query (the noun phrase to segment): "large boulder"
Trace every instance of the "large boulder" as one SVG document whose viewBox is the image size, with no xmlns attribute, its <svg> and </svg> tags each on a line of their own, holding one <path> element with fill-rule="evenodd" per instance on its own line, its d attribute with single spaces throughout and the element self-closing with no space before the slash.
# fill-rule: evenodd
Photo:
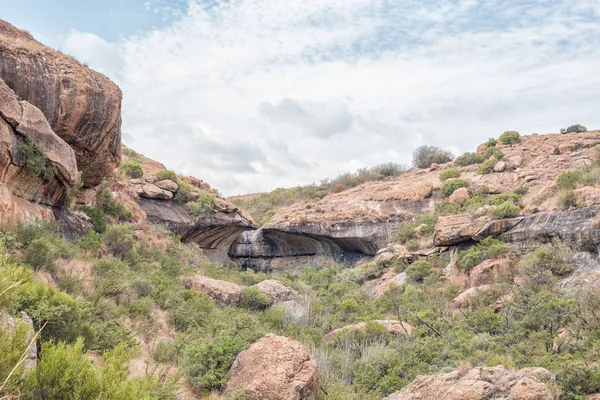
<svg viewBox="0 0 600 400">
<path fill-rule="evenodd" d="M 172 192 L 168 190 L 165 190 L 154 184 L 147 184 L 142 187 L 142 191 L 141 195 L 146 198 L 151 199 L 171 200 L 174 197 Z"/>
<path fill-rule="evenodd" d="M 271 304 L 280 303 L 284 302 L 297 300 L 301 297 L 299 293 L 294 289 L 286 285 L 279 281 L 275 280 L 264 280 L 254 286 L 260 290 L 270 301 Z"/>
<path fill-rule="evenodd" d="M 405 322 L 401 322 L 396 320 L 375 320 L 371 322 L 381 325 L 386 332 L 396 335 L 400 335 L 409 336 L 412 334 L 413 327 L 409 324 Z M 332 331 L 325 335 L 325 340 L 332 340 L 339 335 L 344 332 L 351 331 L 364 331 L 367 326 L 367 322 L 361 322 L 356 324 L 345 326 L 341 328 Z"/>
<path fill-rule="evenodd" d="M 423 400 L 427 399 L 446 400 L 490 400 L 495 399 L 518 400 L 558 400 L 559 396 L 555 376 L 543 368 L 525 368 L 515 372 L 509 371 L 503 366 L 488 368 L 475 368 L 465 371 L 456 371 L 445 374 L 424 376 L 418 376 L 412 383 L 401 390 L 385 398 L 384 400 Z"/>
<path fill-rule="evenodd" d="M 54 133 L 41 111 L 26 101 L 21 101 L 13 91 L 0 78 L 0 221 L 13 223 L 19 221 L 27 223 L 33 223 L 39 220 L 54 220 L 53 208 L 60 208 L 65 205 L 69 189 L 77 182 L 77 164 L 74 152 L 66 142 Z M 33 157 L 25 153 L 18 143 L 26 138 L 39 147 L 47 158 L 53 170 L 51 174 L 36 175 L 26 168 L 27 157 Z"/>
<path fill-rule="evenodd" d="M 243 391 L 246 400 L 308 400 L 317 398 L 319 372 L 316 362 L 311 358 L 307 349 L 300 343 L 291 339 L 271 334 L 267 334 L 238 355 L 230 371 L 230 377 L 227 383 L 226 394 L 232 393 L 236 391 Z"/>
<path fill-rule="evenodd" d="M 219 280 L 200 275 L 186 278 L 184 281 L 184 287 L 189 290 L 194 290 L 204 293 L 215 300 L 219 305 L 228 305 L 236 303 L 240 300 L 243 287 L 231 282 Z"/>
<path fill-rule="evenodd" d="M 29 33 L 20 30 L 0 19 L 0 78 L 21 98 L 41 110 L 54 132 L 74 149 L 79 169 L 83 172 L 83 180 L 87 186 L 95 186 L 111 173 L 119 163 L 121 155 L 121 106 L 122 94 L 118 86 L 102 75 L 83 65 L 71 57 L 40 44 Z"/>
</svg>

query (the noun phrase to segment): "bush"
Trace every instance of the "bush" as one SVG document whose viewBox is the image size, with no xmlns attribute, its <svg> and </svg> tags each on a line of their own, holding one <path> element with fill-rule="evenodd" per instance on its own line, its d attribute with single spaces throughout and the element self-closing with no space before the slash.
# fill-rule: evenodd
<svg viewBox="0 0 600 400">
<path fill-rule="evenodd" d="M 182 358 L 181 366 L 190 384 L 197 393 L 201 393 L 205 391 L 220 390 L 224 387 L 229 375 L 229 371 L 238 353 L 246 347 L 245 343 L 237 337 L 233 337 L 227 334 L 222 334 L 208 343 L 202 342 L 194 342 L 186 348 Z"/>
<path fill-rule="evenodd" d="M 433 163 L 439 164 L 443 164 L 451 161 L 454 159 L 454 155 L 450 151 L 444 150 L 434 146 L 429 146 L 425 145 L 417 148 L 413 153 L 413 166 L 417 168 L 429 168 Z"/>
<path fill-rule="evenodd" d="M 186 204 L 186 209 L 188 214 L 194 218 L 202 217 L 207 215 L 211 213 L 216 203 L 214 197 L 210 194 L 206 192 L 201 192 L 198 198 L 195 202 Z"/>
<path fill-rule="evenodd" d="M 539 247 L 533 252 L 526 255 L 523 260 L 523 266 L 527 271 L 528 269 L 530 276 L 533 271 L 551 271 L 552 275 L 565 276 L 571 273 L 576 268 L 571 259 L 572 255 L 571 250 L 565 245 L 557 241 L 550 244 Z M 533 274 L 537 276 L 537 272 Z"/>
<path fill-rule="evenodd" d="M 190 329 L 203 327 L 208 321 L 211 315 L 215 310 L 216 307 L 214 302 L 206 294 L 187 291 L 184 294 L 182 299 L 171 309 L 169 314 L 170 322 L 178 331 L 185 331 Z"/>
<path fill-rule="evenodd" d="M 441 191 L 444 196 L 448 196 L 452 195 L 452 193 L 458 189 L 464 187 L 468 187 L 468 183 L 466 181 L 458 179 L 452 179 L 444 182 L 442 186 Z"/>
<path fill-rule="evenodd" d="M 562 210 L 567 210 L 578 205 L 579 201 L 579 197 L 578 193 L 571 189 L 567 190 L 561 192 L 558 197 L 558 201 L 559 205 Z"/>
<path fill-rule="evenodd" d="M 497 160 L 503 159 L 504 155 L 501 151 L 501 150 L 496 147 L 490 147 L 485 150 L 483 157 L 485 160 L 489 159 L 493 157 Z"/>
<path fill-rule="evenodd" d="M 440 178 L 439 176 L 440 181 L 445 181 L 452 178 L 459 178 L 461 175 L 461 170 L 455 167 L 451 167 L 451 168 L 444 169 L 440 174 Z"/>
<path fill-rule="evenodd" d="M 496 206 L 493 212 L 493 216 L 497 219 L 513 218 L 518 216 L 520 212 L 520 207 L 509 201 L 508 201 Z"/>
<path fill-rule="evenodd" d="M 494 138 L 489 138 L 487 142 L 485 143 L 486 147 L 486 149 L 492 147 L 496 146 L 498 142 L 499 141 Z"/>
<path fill-rule="evenodd" d="M 45 180 L 48 181 L 54 177 L 55 173 L 55 168 L 45 154 L 42 148 L 36 143 L 27 138 L 17 135 L 17 146 L 20 154 L 24 162 L 24 168 L 31 177 L 40 176 Z"/>
<path fill-rule="evenodd" d="M 559 147 L 556 146 L 553 151 L 553 154 L 556 155 L 560 155 L 561 153 Z"/>
<path fill-rule="evenodd" d="M 420 245 L 418 241 L 414 239 L 413 239 L 409 241 L 406 246 L 407 250 L 412 251 L 416 251 L 420 249 Z"/>
<path fill-rule="evenodd" d="M 479 166 L 477 172 L 480 174 L 488 174 L 492 172 L 494 167 L 497 162 L 496 158 L 493 157 L 488 159 L 481 164 Z"/>
<path fill-rule="evenodd" d="M 87 215 L 90 219 L 95 231 L 101 233 L 105 231 L 107 227 L 108 222 L 107 221 L 106 214 L 100 209 L 96 207 L 82 206 L 78 208 Z"/>
<path fill-rule="evenodd" d="M 269 307 L 270 303 L 269 298 L 265 295 L 256 287 L 248 287 L 243 290 L 241 296 L 239 303 L 240 307 L 252 310 L 263 310 Z"/>
<path fill-rule="evenodd" d="M 338 183 L 336 183 L 333 187 L 331 191 L 331 193 L 339 193 L 344 191 L 348 189 L 348 188 L 346 185 Z"/>
<path fill-rule="evenodd" d="M 112 225 L 107 228 L 102 237 L 102 241 L 113 255 L 122 257 L 134 247 L 134 238 L 130 227 L 125 225 Z"/>
<path fill-rule="evenodd" d="M 129 221 L 132 217 L 131 212 L 126 209 L 124 205 L 113 199 L 112 194 L 107 185 L 109 184 L 105 183 L 101 185 L 101 186 L 96 196 L 96 204 L 98 208 L 108 215 L 113 216 L 117 218 L 121 221 Z"/>
<path fill-rule="evenodd" d="M 521 138 L 519 132 L 515 131 L 505 131 L 505 132 L 501 134 L 498 140 L 500 143 L 508 145 L 517 144 L 521 142 Z"/>
<path fill-rule="evenodd" d="M 562 128 L 560 131 L 561 134 L 576 133 L 580 133 L 587 132 L 587 128 L 586 127 L 579 124 L 575 124 L 566 128 Z"/>
<path fill-rule="evenodd" d="M 582 174 L 578 171 L 569 171 L 571 172 L 566 172 L 560 175 L 557 180 L 557 185 L 560 189 L 567 190 L 572 190 L 577 188 L 578 184 L 580 184 L 582 180 Z"/>
<path fill-rule="evenodd" d="M 466 166 L 474 164 L 479 164 L 483 162 L 484 160 L 483 156 L 479 154 L 467 152 L 460 156 L 455 160 L 454 165 L 465 167 Z"/>
<path fill-rule="evenodd" d="M 182 180 L 177 181 L 179 187 L 174 197 L 174 201 L 184 204 L 189 202 L 195 200 L 198 196 L 192 185 L 187 182 Z"/>
<path fill-rule="evenodd" d="M 392 177 L 396 177 L 400 175 L 407 170 L 407 166 L 390 162 L 388 163 L 384 163 L 376 166 L 372 168 L 376 173 L 385 178 Z"/>
<path fill-rule="evenodd" d="M 159 181 L 166 180 L 170 180 L 177 183 L 178 179 L 177 175 L 175 172 L 168 170 L 160 170 L 156 175 L 156 179 Z"/>
<path fill-rule="evenodd" d="M 152 356 L 155 361 L 162 363 L 172 363 L 176 362 L 177 358 L 178 350 L 177 344 L 172 340 L 162 340 L 157 344 Z"/>
<path fill-rule="evenodd" d="M 405 271 L 409 279 L 414 282 L 418 283 L 422 283 L 426 277 L 430 276 L 433 272 L 433 266 L 428 262 L 423 260 L 419 260 L 414 262 L 407 267 Z"/>
<path fill-rule="evenodd" d="M 25 263 L 30 266 L 35 270 L 54 270 L 55 266 L 54 263 L 59 257 L 59 249 L 45 237 L 41 237 L 36 239 L 35 239 L 28 245 L 23 254 Z"/>
<path fill-rule="evenodd" d="M 119 168 L 124 174 L 130 178 L 141 178 L 144 172 L 139 162 L 134 160 L 127 160 L 120 165 Z"/>
<path fill-rule="evenodd" d="M 461 270 L 468 271 L 487 259 L 494 258 L 508 253 L 509 249 L 508 245 L 498 240 L 491 237 L 487 237 L 479 243 L 473 246 L 467 250 L 459 254 L 456 264 L 457 268 Z"/>
<path fill-rule="evenodd" d="M 525 186 L 520 186 L 519 188 L 515 189 L 514 194 L 521 196 L 523 196 L 527 194 L 529 190 L 529 188 Z"/>
</svg>

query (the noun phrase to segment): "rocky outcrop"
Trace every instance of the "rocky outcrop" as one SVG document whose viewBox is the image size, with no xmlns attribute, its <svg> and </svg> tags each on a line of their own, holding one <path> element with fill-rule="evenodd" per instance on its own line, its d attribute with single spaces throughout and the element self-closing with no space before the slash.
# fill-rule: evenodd
<svg viewBox="0 0 600 400">
<path fill-rule="evenodd" d="M 407 276 L 406 272 L 402 272 L 398 273 L 395 268 L 391 268 L 380 277 L 376 279 L 365 282 L 360 288 L 367 294 L 367 296 L 374 299 L 379 297 L 382 295 L 394 285 L 399 286 L 403 285 L 407 281 Z"/>
<path fill-rule="evenodd" d="M 397 335 L 411 336 L 413 328 L 409 323 L 393 320 L 375 320 L 371 322 L 381 325 L 386 332 Z M 346 326 L 332 331 L 325 335 L 325 340 L 332 340 L 344 332 L 353 331 L 364 331 L 367 326 L 367 322 L 361 322 L 356 324 Z"/>
<path fill-rule="evenodd" d="M 238 355 L 230 371 L 230 377 L 227 383 L 226 395 L 237 391 L 243 391 L 246 400 L 308 400 L 317 398 L 319 372 L 316 362 L 311 358 L 307 349 L 300 343 L 290 339 L 272 334 L 267 334 Z"/>
<path fill-rule="evenodd" d="M 165 190 L 154 184 L 149 183 L 142 186 L 142 190 L 141 195 L 146 198 L 151 199 L 156 199 L 169 200 L 173 198 L 173 192 L 169 191 L 170 190 Z"/>
<path fill-rule="evenodd" d="M 146 214 L 149 221 L 154 223 L 167 225 L 170 230 L 181 236 L 181 240 L 186 243 L 197 243 L 204 249 L 226 251 L 234 240 L 243 232 L 255 229 L 255 225 L 235 208 L 220 211 L 216 210 L 206 216 L 195 219 L 190 216 L 183 205 L 174 201 L 167 201 L 155 199 L 139 198 L 139 205 Z"/>
<path fill-rule="evenodd" d="M 569 211 L 553 212 L 542 212 L 528 216 L 511 229 L 504 233 L 501 237 L 504 241 L 516 243 L 523 247 L 534 246 L 539 243 L 550 242 L 555 238 L 559 238 L 568 241 L 576 248 L 580 250 L 594 251 L 597 245 L 600 244 L 600 218 L 597 205 Z"/>
<path fill-rule="evenodd" d="M 71 57 L 46 47 L 38 42 L 28 33 L 20 30 L 0 19 L 0 78 L 22 99 L 41 110 L 53 131 L 73 149 L 86 186 L 95 186 L 111 173 L 119 163 L 121 155 L 120 142 L 122 92 L 116 85 L 104 76 L 84 66 Z"/>
<path fill-rule="evenodd" d="M 60 208 L 65 205 L 69 189 L 77 182 L 77 164 L 73 150 L 59 137 L 53 132 L 41 111 L 27 102 L 19 100 L 15 93 L 0 78 L 0 219 L 6 222 L 21 221 L 27 223 L 32 223 L 38 220 L 54 220 L 53 208 Z M 27 168 L 27 157 L 33 156 L 24 153 L 18 143 L 25 144 L 25 139 L 38 146 L 47 158 L 51 169 L 51 174 L 37 175 Z"/>
<path fill-rule="evenodd" d="M 509 371 L 502 366 L 488 368 L 475 368 L 465 371 L 456 371 L 445 374 L 425 376 L 418 376 L 412 383 L 401 390 L 385 398 L 384 400 L 423 400 L 427 399 L 446 400 L 498 400 L 502 399 L 511 400 L 558 400 L 559 396 L 555 376 L 542 368 L 525 368 L 515 372 Z"/>
<path fill-rule="evenodd" d="M 291 301 L 299 300 L 301 296 L 297 291 L 279 281 L 268 279 L 260 282 L 253 286 L 260 290 L 270 301 L 271 304 L 280 303 L 284 302 Z"/>
<path fill-rule="evenodd" d="M 435 227 L 434 238 L 434 244 L 437 246 L 448 246 L 471 240 L 479 241 L 484 239 L 489 236 L 498 236 L 508 231 L 520 223 L 523 219 L 522 217 L 498 220 L 490 220 L 489 216 L 475 217 L 469 214 L 461 214 L 440 218 Z"/>
<path fill-rule="evenodd" d="M 0 310 L 0 328 L 6 331 L 11 335 L 14 335 L 20 325 L 24 325 L 27 330 L 24 339 L 25 343 L 28 344 L 33 340 L 35 333 L 33 322 L 29 316 L 26 313 L 22 312 L 20 317 L 14 317 Z M 34 341 L 28 348 L 26 357 L 23 365 L 26 370 L 30 369 L 36 366 L 37 362 L 37 346 Z"/>
<path fill-rule="evenodd" d="M 219 280 L 200 275 L 186 278 L 184 281 L 184 287 L 189 290 L 193 290 L 204 293 L 216 301 L 220 305 L 229 305 L 237 303 L 241 297 L 243 287 L 231 282 Z"/>
</svg>

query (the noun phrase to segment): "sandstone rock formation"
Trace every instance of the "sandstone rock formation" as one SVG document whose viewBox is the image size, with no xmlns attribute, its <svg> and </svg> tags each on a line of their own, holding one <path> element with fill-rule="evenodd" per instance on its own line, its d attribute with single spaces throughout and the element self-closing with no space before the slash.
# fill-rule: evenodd
<svg viewBox="0 0 600 400">
<path fill-rule="evenodd" d="M 260 282 L 254 286 L 257 288 L 270 300 L 271 304 L 280 303 L 290 301 L 299 300 L 301 296 L 297 291 L 279 281 L 268 279 Z"/>
<path fill-rule="evenodd" d="M 37 220 L 54 220 L 53 207 L 64 207 L 69 189 L 77 182 L 77 164 L 73 150 L 59 137 L 53 132 L 40 110 L 25 101 L 20 101 L 13 91 L 0 78 L 0 219 L 7 222 L 21 221 L 31 223 Z M 25 156 L 19 145 L 26 138 L 36 144 L 45 154 L 54 170 L 53 177 L 38 176 L 27 170 Z"/>
<path fill-rule="evenodd" d="M 412 333 L 413 327 L 409 324 L 405 322 L 401 322 L 396 320 L 374 320 L 372 322 L 383 326 L 384 330 L 389 333 L 397 335 L 401 335 L 410 336 Z M 340 328 L 334 330 L 325 335 L 325 340 L 331 340 L 338 336 L 343 332 L 355 330 L 362 331 L 366 330 L 367 322 L 361 322 L 356 324 L 350 325 Z"/>
<path fill-rule="evenodd" d="M 185 279 L 184 284 L 184 288 L 198 291 L 204 293 L 215 300 L 219 305 L 228 305 L 237 303 L 240 300 L 243 287 L 231 282 L 219 280 L 200 275 L 196 275 Z"/>
<path fill-rule="evenodd" d="M 319 374 L 317 364 L 310 356 L 307 349 L 298 342 L 290 339 L 272 334 L 267 334 L 238 355 L 230 371 L 230 377 L 227 383 L 226 394 L 242 389 L 247 400 L 303 400 L 316 399 L 317 395 Z"/>
<path fill-rule="evenodd" d="M 399 286 L 405 283 L 407 278 L 406 272 L 402 272 L 398 273 L 394 268 L 391 268 L 378 278 L 364 283 L 360 288 L 371 298 L 377 298 L 384 294 L 388 289 L 394 285 Z"/>
<path fill-rule="evenodd" d="M 555 376 L 542 368 L 525 368 L 515 372 L 509 371 L 502 366 L 488 368 L 476 368 L 466 371 L 456 371 L 441 375 L 419 376 L 409 385 L 397 392 L 385 398 L 385 400 L 424 400 L 429 399 L 446 400 L 559 400 Z"/>
<path fill-rule="evenodd" d="M 20 30 L 0 19 L 0 77 L 19 97 L 41 110 L 54 132 L 68 144 L 75 152 L 78 167 L 83 173 L 83 180 L 87 186 L 95 186 L 111 173 L 118 164 L 121 156 L 120 141 L 122 93 L 116 85 L 104 76 L 84 66 L 71 57 L 46 47 L 35 40 L 29 33 Z"/>
<path fill-rule="evenodd" d="M 169 200 L 173 198 L 173 192 L 161 188 L 157 185 L 149 183 L 142 186 L 142 191 L 141 195 L 146 198 L 151 199 L 156 199 Z"/>
</svg>

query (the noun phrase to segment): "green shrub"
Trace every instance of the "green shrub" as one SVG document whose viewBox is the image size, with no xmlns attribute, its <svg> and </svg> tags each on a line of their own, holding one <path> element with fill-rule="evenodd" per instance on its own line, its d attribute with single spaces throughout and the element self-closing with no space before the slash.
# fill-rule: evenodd
<svg viewBox="0 0 600 400">
<path fill-rule="evenodd" d="M 42 148 L 36 143 L 27 138 L 17 135 L 17 146 L 24 163 L 24 168 L 31 177 L 40 176 L 45 180 L 48 181 L 54 177 L 55 173 L 55 168 L 45 154 Z"/>
<path fill-rule="evenodd" d="M 474 164 L 479 164 L 483 162 L 484 160 L 483 156 L 479 154 L 475 153 L 471 153 L 467 152 L 460 156 L 455 160 L 454 165 L 465 167 L 466 166 Z"/>
<path fill-rule="evenodd" d="M 181 366 L 190 384 L 197 393 L 208 392 L 214 390 L 220 391 L 224 386 L 229 376 L 229 371 L 238 353 L 246 347 L 245 343 L 237 337 L 233 337 L 227 334 L 222 334 L 208 343 L 201 341 L 190 344 L 185 350 L 182 359 Z"/>
<path fill-rule="evenodd" d="M 493 147 L 497 145 L 498 142 L 499 141 L 494 138 L 489 138 L 487 142 L 485 144 L 487 149 L 488 148 Z"/>
<path fill-rule="evenodd" d="M 553 154 L 556 155 L 560 155 L 561 153 L 559 147 L 556 146 L 553 151 Z"/>
<path fill-rule="evenodd" d="M 454 155 L 450 151 L 444 150 L 434 146 L 423 145 L 417 148 L 413 153 L 412 160 L 413 158 L 413 166 L 416 168 L 429 168 L 433 163 L 439 164 L 443 164 L 451 161 L 454 159 Z"/>
<path fill-rule="evenodd" d="M 59 257 L 59 250 L 47 237 L 41 237 L 33 240 L 26 248 L 23 255 L 25 263 L 30 266 L 35 270 L 44 270 L 51 271 L 55 269 L 55 262 Z"/>
<path fill-rule="evenodd" d="M 156 175 L 156 179 L 159 181 L 166 180 L 170 180 L 177 183 L 178 179 L 177 175 L 175 172 L 168 170 L 160 170 Z"/>
<path fill-rule="evenodd" d="M 579 197 L 578 193 L 571 189 L 569 190 L 565 190 L 560 193 L 558 197 L 558 204 L 562 210 L 567 210 L 578 205 L 579 201 Z"/>
<path fill-rule="evenodd" d="M 388 162 L 372 167 L 372 170 L 382 177 L 387 178 L 396 177 L 400 175 L 405 172 L 406 172 L 407 168 L 405 165 L 403 165 L 391 162 Z"/>
<path fill-rule="evenodd" d="M 576 189 L 579 184 L 580 184 L 582 180 L 582 176 L 581 172 L 577 171 L 570 171 L 562 174 L 558 177 L 557 181 L 557 185 L 560 189 L 567 190 L 571 190 Z"/>
<path fill-rule="evenodd" d="M 187 182 L 182 180 L 177 181 L 179 187 L 174 197 L 174 201 L 184 204 L 189 202 L 195 200 L 198 196 L 192 185 Z"/>
<path fill-rule="evenodd" d="M 16 326 L 8 328 L 0 326 L 0 382 L 5 382 L 12 370 L 18 363 L 21 356 L 27 348 L 28 342 L 28 334 L 29 328 L 27 324 L 19 322 Z M 6 391 L 16 391 L 18 384 L 21 379 L 23 371 L 22 364 L 13 374 L 11 380 L 7 381 Z M 0 315 L 3 318 L 4 310 Z M 0 292 L 3 289 L 0 285 Z M 7 392 L 0 392 L 2 395 Z"/>
<path fill-rule="evenodd" d="M 528 187 L 524 186 L 520 186 L 519 188 L 515 189 L 514 193 L 520 196 L 524 196 L 528 193 L 529 189 Z"/>
<path fill-rule="evenodd" d="M 270 303 L 269 298 L 265 295 L 256 287 L 248 287 L 243 290 L 241 296 L 239 303 L 240 307 L 252 310 L 263 310 L 269 307 Z"/>
<path fill-rule="evenodd" d="M 134 247 L 134 238 L 130 227 L 126 225 L 112 225 L 107 228 L 102 237 L 102 241 L 113 255 L 122 257 Z"/>
<path fill-rule="evenodd" d="M 444 182 L 442 186 L 441 191 L 444 196 L 448 196 L 452 195 L 452 193 L 458 189 L 464 187 L 468 187 L 468 183 L 466 181 L 458 179 L 452 179 Z"/>
<path fill-rule="evenodd" d="M 496 207 L 493 212 L 493 216 L 497 219 L 513 218 L 518 216 L 520 212 L 521 207 L 511 202 L 507 201 L 497 206 Z"/>
<path fill-rule="evenodd" d="M 521 137 L 518 131 L 505 131 L 505 132 L 501 134 L 498 140 L 501 143 L 507 145 L 517 144 L 521 142 Z"/>
<path fill-rule="evenodd" d="M 444 169 L 440 174 L 440 178 L 439 176 L 440 181 L 445 181 L 452 178 L 458 178 L 462 175 L 460 169 L 453 167 L 450 168 Z"/>
<path fill-rule="evenodd" d="M 152 356 L 155 361 L 162 363 L 175 363 L 177 360 L 178 350 L 178 346 L 174 340 L 163 340 L 158 342 Z"/>
<path fill-rule="evenodd" d="M 572 251 L 565 245 L 557 241 L 556 241 L 551 244 L 541 246 L 531 253 L 527 254 L 524 258 L 522 264 L 529 274 L 537 275 L 541 271 L 549 271 L 554 275 L 563 277 L 571 273 L 575 268 L 572 258 Z"/>
<path fill-rule="evenodd" d="M 201 192 L 198 198 L 195 202 L 186 204 L 186 209 L 189 215 L 195 218 L 202 217 L 210 214 L 215 206 L 216 202 L 214 197 L 210 194 L 206 192 Z"/>
<path fill-rule="evenodd" d="M 496 147 L 491 147 L 486 149 L 483 155 L 483 158 L 487 160 L 488 159 L 489 159 L 493 157 L 497 160 L 503 159 L 504 155 L 501 151 L 501 150 Z"/>
<path fill-rule="evenodd" d="M 42 356 L 39 361 L 36 368 L 27 377 L 25 385 L 27 397 L 33 400 L 44 400 L 48 399 L 59 400 L 92 399 L 99 398 L 102 390 L 101 376 L 83 351 L 83 341 L 79 340 L 71 346 L 61 342 L 55 344 L 48 342 L 42 346 Z"/>
<path fill-rule="evenodd" d="M 121 150 L 122 148 L 122 153 L 126 156 L 130 158 L 139 159 L 139 154 L 135 151 L 132 149 L 125 147 L 127 146 L 122 145 Z"/>
<path fill-rule="evenodd" d="M 473 246 L 467 250 L 459 254 L 456 265 L 459 270 L 470 271 L 471 269 L 487 259 L 496 258 L 509 252 L 509 246 L 499 240 L 495 239 L 491 237 L 487 237 L 479 243 Z"/>
<path fill-rule="evenodd" d="M 511 203 L 520 207 L 522 206 L 522 198 L 520 194 L 514 193 L 502 193 L 491 197 L 487 200 L 487 204 L 491 205 L 498 206 L 506 202 Z"/>
<path fill-rule="evenodd" d="M 127 160 L 120 165 L 119 168 L 124 174 L 130 178 L 140 178 L 143 176 L 144 172 L 141 165 L 138 161 L 132 160 Z"/>
<path fill-rule="evenodd" d="M 428 262 L 423 260 L 419 260 L 414 262 L 407 267 L 405 271 L 409 279 L 414 282 L 418 283 L 422 283 L 426 277 L 430 276 L 433 272 L 433 266 Z"/>
<path fill-rule="evenodd" d="M 412 251 L 416 251 L 420 249 L 420 245 L 418 241 L 414 239 L 413 239 L 409 241 L 408 242 L 406 246 L 407 250 Z"/>
<path fill-rule="evenodd" d="M 117 218 L 121 221 L 128 221 L 132 218 L 132 214 L 124 206 L 124 205 L 113 199 L 112 194 L 107 185 L 107 183 L 101 184 L 101 186 L 96 196 L 96 204 L 99 209 L 106 214 Z"/>
<path fill-rule="evenodd" d="M 586 127 L 579 124 L 575 124 L 566 128 L 562 128 L 560 131 L 561 134 L 576 133 L 580 133 L 587 132 L 587 128 Z"/>
<path fill-rule="evenodd" d="M 477 172 L 480 174 L 488 174 L 492 172 L 494 167 L 497 162 L 496 158 L 492 157 L 492 158 L 488 159 L 481 164 L 479 166 Z"/>
<path fill-rule="evenodd" d="M 215 311 L 216 307 L 214 301 L 204 294 L 188 291 L 183 293 L 183 297 L 169 312 L 170 323 L 179 331 L 184 331 L 205 326 L 208 322 L 210 317 Z"/>
<path fill-rule="evenodd" d="M 78 208 L 87 215 L 90 219 L 95 231 L 101 233 L 105 231 L 107 227 L 108 222 L 107 221 L 106 214 L 99 208 L 86 206 L 82 206 Z"/>
</svg>

